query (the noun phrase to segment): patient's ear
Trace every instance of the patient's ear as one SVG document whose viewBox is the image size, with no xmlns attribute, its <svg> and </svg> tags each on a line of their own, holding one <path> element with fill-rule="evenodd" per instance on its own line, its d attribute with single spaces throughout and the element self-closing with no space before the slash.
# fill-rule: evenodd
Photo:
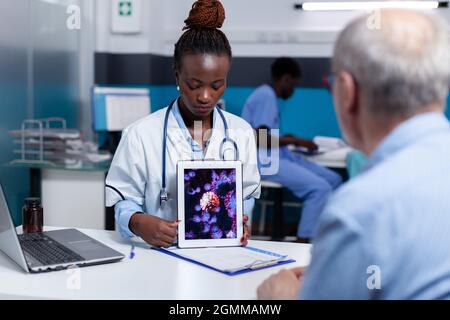
<svg viewBox="0 0 450 320">
<path fill-rule="evenodd" d="M 355 148 L 360 149 L 362 148 L 361 119 L 361 106 L 358 85 L 353 77 L 350 73 L 343 71 L 336 75 L 334 95 L 335 95 L 336 108 L 337 114 L 343 134 L 350 145 Z"/>
<path fill-rule="evenodd" d="M 353 76 L 349 72 L 343 71 L 338 74 L 338 78 L 340 90 L 338 92 L 339 97 L 342 107 L 347 114 L 353 115 L 357 114 L 359 110 L 358 100 L 357 84 Z"/>
</svg>

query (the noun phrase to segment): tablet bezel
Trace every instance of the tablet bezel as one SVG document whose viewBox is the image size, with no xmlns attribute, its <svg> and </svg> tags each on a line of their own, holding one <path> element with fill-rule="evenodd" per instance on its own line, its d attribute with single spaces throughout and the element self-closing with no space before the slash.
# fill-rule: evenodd
<svg viewBox="0 0 450 320">
<path fill-rule="evenodd" d="M 177 193 L 178 219 L 180 222 L 178 228 L 178 247 L 183 248 L 214 247 L 239 246 L 242 245 L 240 241 L 243 235 L 243 194 L 242 165 L 242 161 L 199 160 L 201 161 L 179 161 L 177 164 Z M 236 169 L 236 201 L 237 233 L 237 237 L 234 239 L 185 239 L 185 186 L 184 173 L 186 169 Z"/>
</svg>

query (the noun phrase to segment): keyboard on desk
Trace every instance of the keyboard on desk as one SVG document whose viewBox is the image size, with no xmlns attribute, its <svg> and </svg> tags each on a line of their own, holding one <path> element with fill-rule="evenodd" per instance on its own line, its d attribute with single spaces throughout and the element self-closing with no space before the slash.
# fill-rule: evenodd
<svg viewBox="0 0 450 320">
<path fill-rule="evenodd" d="M 67 248 L 58 242 L 45 235 L 44 233 L 31 233 L 19 235 L 19 239 L 23 250 L 35 259 L 44 265 L 64 264 L 68 263 L 84 261 L 85 259 L 71 250 Z"/>
</svg>

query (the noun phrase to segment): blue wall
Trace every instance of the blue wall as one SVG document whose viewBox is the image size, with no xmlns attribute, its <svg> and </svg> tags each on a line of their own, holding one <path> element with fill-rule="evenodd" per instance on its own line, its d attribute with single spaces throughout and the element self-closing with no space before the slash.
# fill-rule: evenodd
<svg viewBox="0 0 450 320">
<path fill-rule="evenodd" d="M 286 101 L 279 100 L 281 124 L 281 132 L 287 134 L 292 134 L 307 138 L 312 138 L 317 135 L 335 136 L 339 137 L 340 133 L 333 108 L 331 96 L 327 90 L 323 89 L 300 88 L 296 90 L 293 97 Z M 240 115 L 244 104 L 249 95 L 255 90 L 255 87 L 249 87 L 243 88 L 235 87 L 231 87 L 226 90 L 224 97 L 228 111 L 235 114 Z"/>
<path fill-rule="evenodd" d="M 9 136 L 8 131 L 18 129 L 23 119 L 27 118 L 27 88 L 24 83 L 6 84 L 1 78 L 0 83 L 0 97 L 1 101 L 0 112 L 0 181 L 12 215 L 15 225 L 21 225 L 21 207 L 23 203 L 23 199 L 29 195 L 28 183 L 29 179 L 28 171 L 20 169 L 7 167 L 6 164 L 13 159 L 13 153 L 14 147 Z M 26 77 L 26 71 L 22 70 L 22 76 Z M 20 71 L 20 66 L 17 70 Z"/>
<path fill-rule="evenodd" d="M 79 128 L 78 124 L 79 104 L 77 100 L 78 88 L 74 82 L 73 84 L 63 83 L 59 84 L 46 83 L 42 84 L 34 85 L 34 117 L 40 119 L 42 118 L 57 117 L 66 119 L 68 128 Z"/>
<path fill-rule="evenodd" d="M 340 137 L 340 133 L 333 108 L 331 96 L 327 90 L 323 89 L 317 89 L 302 88 L 297 89 L 293 97 L 287 101 L 280 101 L 281 131 L 284 133 L 289 133 L 308 138 L 311 138 L 317 135 L 323 135 Z M 241 114 L 243 106 L 246 100 L 256 87 L 228 87 L 223 97 L 226 103 L 227 111 L 237 115 Z M 152 111 L 155 111 L 166 106 L 178 95 L 175 86 L 150 86 L 152 106 Z"/>
<path fill-rule="evenodd" d="M 328 90 L 317 88 L 300 88 L 295 91 L 295 95 L 286 101 L 280 101 L 281 132 L 286 134 L 288 133 L 307 138 L 312 138 L 317 135 L 341 137 L 341 135 L 333 105 L 332 97 Z M 226 103 L 227 111 L 237 115 L 241 114 L 242 108 L 246 100 L 256 87 L 228 87 L 223 97 Z M 150 86 L 151 91 L 152 111 L 155 111 L 168 105 L 178 94 L 175 86 Z M 446 115 L 450 120 L 450 97 L 449 95 L 447 106 Z"/>
</svg>

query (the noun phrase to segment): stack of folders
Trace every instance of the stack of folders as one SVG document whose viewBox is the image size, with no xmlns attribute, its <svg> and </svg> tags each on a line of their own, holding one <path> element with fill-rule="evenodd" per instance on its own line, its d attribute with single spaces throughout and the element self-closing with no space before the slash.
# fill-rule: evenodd
<svg viewBox="0 0 450 320">
<path fill-rule="evenodd" d="M 338 150 L 345 150 L 349 148 L 349 147 L 343 140 L 339 138 L 319 136 L 315 136 L 313 140 L 314 143 L 318 146 L 318 150 L 312 151 L 309 150 L 305 147 L 292 145 L 288 145 L 288 149 L 292 151 L 311 156 L 318 155 L 326 153 L 331 153 Z"/>
<path fill-rule="evenodd" d="M 296 261 L 291 259 L 287 256 L 267 251 L 252 247 L 228 247 L 206 248 L 182 249 L 175 247 L 171 247 L 166 249 L 155 249 L 159 251 L 170 255 L 199 265 L 229 275 L 235 275 L 289 263 Z"/>
</svg>

